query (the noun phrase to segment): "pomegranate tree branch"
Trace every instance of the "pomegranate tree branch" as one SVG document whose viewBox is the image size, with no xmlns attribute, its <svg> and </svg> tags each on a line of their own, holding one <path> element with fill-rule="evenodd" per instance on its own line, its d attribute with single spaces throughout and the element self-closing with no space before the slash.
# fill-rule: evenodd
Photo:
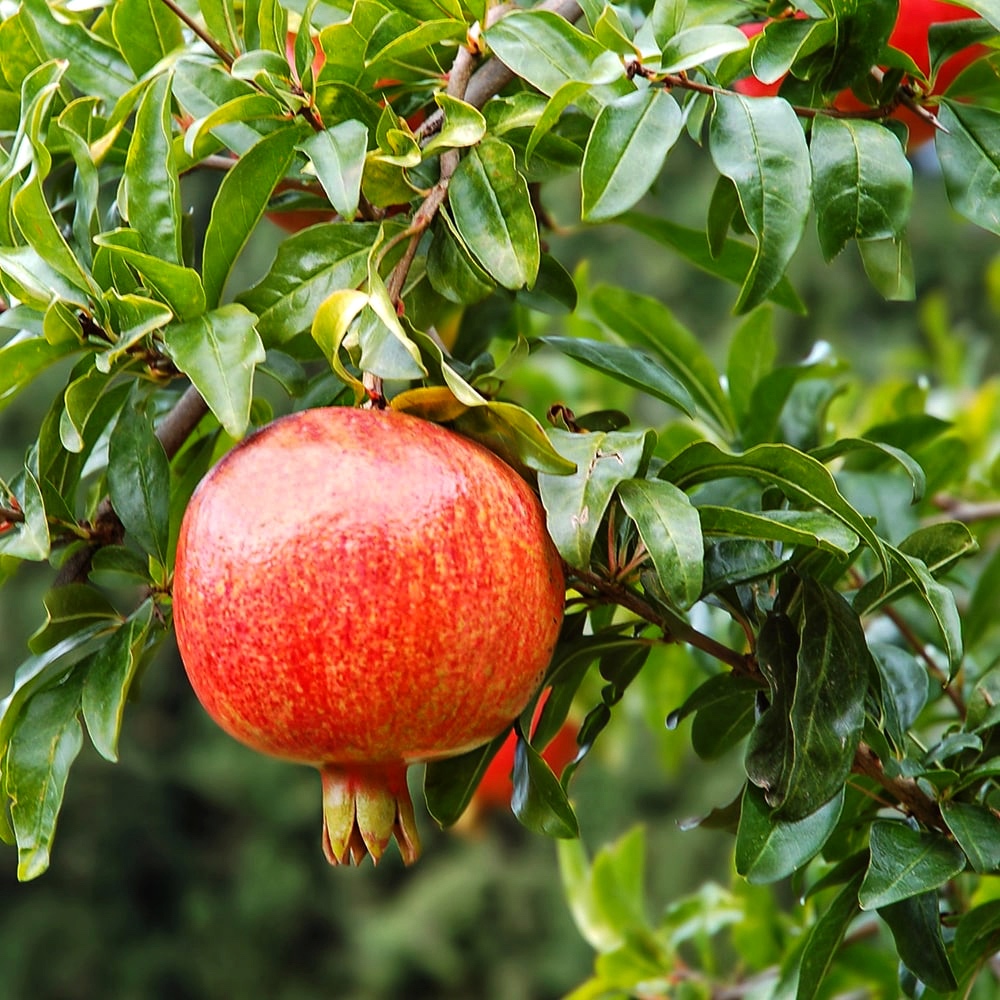
<svg viewBox="0 0 1000 1000">
<path fill-rule="evenodd" d="M 185 11 L 173 0 L 160 0 L 164 5 L 177 17 L 223 61 L 227 66 L 231 67 L 234 61 L 234 57 Z"/>
<path fill-rule="evenodd" d="M 700 632 L 682 619 L 661 608 L 655 606 L 634 590 L 618 581 L 609 580 L 590 570 L 582 570 L 566 565 L 565 570 L 570 586 L 579 588 L 581 592 L 625 608 L 645 621 L 661 629 L 667 642 L 684 643 L 700 650 L 731 667 L 737 674 L 748 675 L 757 673 L 753 653 L 741 653 Z"/>
<path fill-rule="evenodd" d="M 914 779 L 902 777 L 891 778 L 885 773 L 882 762 L 871 747 L 862 742 L 856 753 L 852 769 L 854 773 L 862 775 L 872 780 L 893 797 L 902 809 L 929 829 L 936 829 L 950 835 L 950 832 L 943 818 L 937 802 L 925 793 Z"/>
</svg>

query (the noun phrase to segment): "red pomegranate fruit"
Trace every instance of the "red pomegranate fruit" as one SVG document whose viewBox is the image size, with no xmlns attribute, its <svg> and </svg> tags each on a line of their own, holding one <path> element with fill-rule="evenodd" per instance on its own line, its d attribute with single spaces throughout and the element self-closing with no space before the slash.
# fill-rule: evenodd
<svg viewBox="0 0 1000 1000">
<path fill-rule="evenodd" d="M 544 512 L 529 485 L 491 452 L 441 426 L 393 412 L 329 407 L 280 418 L 234 448 L 210 471 L 193 495 L 181 525 L 172 594 L 179 651 L 194 690 L 210 716 L 231 735 L 259 752 L 316 766 L 323 777 L 323 850 L 332 864 L 361 862 L 367 853 L 377 862 L 394 835 L 405 863 L 416 860 L 420 846 L 406 779 L 407 765 L 461 753 L 494 738 L 521 711 L 541 681 L 561 627 L 565 588 L 560 561 L 546 531 Z"/>
</svg>

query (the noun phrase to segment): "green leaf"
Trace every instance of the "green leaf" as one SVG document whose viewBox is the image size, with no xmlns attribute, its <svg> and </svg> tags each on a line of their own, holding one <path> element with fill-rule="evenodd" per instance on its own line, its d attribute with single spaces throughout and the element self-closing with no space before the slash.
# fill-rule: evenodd
<svg viewBox="0 0 1000 1000">
<path fill-rule="evenodd" d="M 747 37 L 735 26 L 718 24 L 694 26 L 681 31 L 671 37 L 662 49 L 660 72 L 674 74 L 705 64 L 732 52 L 740 51 L 748 46 Z"/>
<path fill-rule="evenodd" d="M 889 905 L 936 889 L 963 871 L 966 866 L 965 853 L 941 834 L 919 831 L 900 821 L 879 820 L 872 824 L 870 835 L 871 859 L 858 895 L 861 905 L 864 910 L 880 909 Z"/>
<path fill-rule="evenodd" d="M 486 135 L 486 122 L 481 112 L 470 104 L 442 92 L 436 92 L 433 99 L 444 114 L 444 120 L 439 131 L 423 146 L 423 153 L 425 157 L 449 148 L 463 148 L 475 145 Z"/>
<path fill-rule="evenodd" d="M 23 487 L 18 498 L 24 516 L 24 520 L 9 530 L 0 534 L 0 555 L 9 556 L 36 561 L 48 559 L 51 546 L 47 519 L 41 491 L 38 481 L 29 469 L 25 468 L 22 479 Z"/>
<path fill-rule="evenodd" d="M 269 347 L 279 345 L 311 327 L 315 314 L 323 302 L 335 291 L 356 289 L 367 276 L 369 256 L 382 231 L 377 223 L 326 223 L 311 227 L 282 241 L 270 270 L 260 282 L 238 297 L 239 301 L 258 316 L 257 327 L 263 342 Z"/>
<path fill-rule="evenodd" d="M 671 484 L 662 481 L 641 479 L 627 479 L 618 484 L 617 491 L 626 512 L 635 522 L 642 540 L 652 559 L 662 591 L 678 609 L 687 609 L 699 599 L 702 589 L 703 547 L 699 514 L 686 495 Z"/>
<path fill-rule="evenodd" d="M 622 382 L 665 401 L 690 416 L 694 414 L 695 404 L 687 387 L 651 357 L 637 349 L 580 337 L 546 336 L 538 339 L 568 356 L 588 366 L 611 376 Z"/>
<path fill-rule="evenodd" d="M 683 119 L 679 105 L 667 91 L 657 88 L 649 88 L 622 97 L 604 106 L 595 121 L 585 150 L 581 171 L 582 197 L 582 218 L 592 223 L 615 217 L 633 206 L 646 192 L 661 170 L 667 155 L 682 131 Z"/>
<path fill-rule="evenodd" d="M 483 405 L 473 405 L 455 420 L 455 430 L 476 440 L 496 453 L 509 464 L 558 477 L 565 477 L 574 471 L 574 464 L 558 452 L 535 417 L 520 406 L 500 401 L 490 401 Z"/>
<path fill-rule="evenodd" d="M 496 286 L 488 274 L 474 260 L 458 234 L 446 210 L 441 209 L 433 231 L 433 240 L 428 252 L 426 265 L 428 278 L 435 291 L 450 301 L 460 304 L 471 304 L 482 300 L 494 291 Z"/>
<path fill-rule="evenodd" d="M 744 280 L 736 306 L 736 312 L 745 312 L 762 302 L 777 285 L 800 241 L 809 211 L 812 179 L 807 145 L 796 115 L 788 103 L 778 98 L 752 99 L 733 94 L 717 95 L 710 127 L 710 150 L 717 169 L 735 184 L 746 223 L 756 242 L 756 253 Z"/>
<path fill-rule="evenodd" d="M 67 78 L 83 93 L 101 97 L 111 105 L 121 97 L 136 83 L 136 78 L 128 64 L 116 48 L 89 31 L 79 21 L 56 19 L 48 0 L 23 0 L 22 7 L 29 15 L 39 38 L 47 52 L 54 57 L 65 58 L 70 55 L 66 69 Z"/>
<path fill-rule="evenodd" d="M 828 974 L 848 928 L 859 912 L 857 895 L 860 881 L 860 875 L 848 882 L 829 904 L 823 908 L 816 922 L 810 930 L 799 962 L 796 1000 L 809 1000 L 820 995 L 820 990 L 828 981 Z"/>
<path fill-rule="evenodd" d="M 925 985 L 942 993 L 951 993 L 957 986 L 943 939 L 938 894 L 930 890 L 879 909 L 879 915 L 890 928 L 898 954 L 903 964 Z"/>
<path fill-rule="evenodd" d="M 11 802 L 11 817 L 18 844 L 18 880 L 27 881 L 41 875 L 48 867 L 51 848 L 69 769 L 82 747 L 82 732 L 78 717 L 80 708 L 81 680 L 75 675 L 60 684 L 37 694 L 29 701 L 10 740 L 6 756 L 5 779 Z"/>
<path fill-rule="evenodd" d="M 142 240 L 138 233 L 125 229 L 97 235 L 94 242 L 102 248 L 106 248 L 111 257 L 119 259 L 135 270 L 149 289 L 170 307 L 179 319 L 193 319 L 205 312 L 206 305 L 205 294 L 200 275 L 196 270 L 167 261 L 141 250 Z"/>
<path fill-rule="evenodd" d="M 697 442 L 684 450 L 664 467 L 658 475 L 686 491 L 698 483 L 734 476 L 746 476 L 777 486 L 791 501 L 825 510 L 859 535 L 870 547 L 885 569 L 889 568 L 889 554 L 885 545 L 866 520 L 842 495 L 829 471 L 813 458 L 786 446 L 767 444 L 759 445 L 741 454 L 728 454 L 709 442 Z"/>
<path fill-rule="evenodd" d="M 112 9 L 112 30 L 121 52 L 138 78 L 158 64 L 162 58 L 184 44 L 184 40 L 181 20 L 159 0 L 120 0 Z"/>
<path fill-rule="evenodd" d="M 941 808 L 943 817 L 949 829 L 966 855 L 974 871 L 980 874 L 995 873 L 1000 867 L 1000 819 L 988 806 L 954 801 L 942 801 Z"/>
<path fill-rule="evenodd" d="M 47 592 L 43 598 L 46 614 L 46 621 L 31 637 L 28 644 L 32 653 L 41 653 L 57 645 L 64 640 L 92 624 L 104 625 L 121 620 L 119 614 L 104 595 L 93 587 L 82 583 L 73 583 L 54 587 Z"/>
<path fill-rule="evenodd" d="M 579 836 L 579 826 L 571 804 L 559 780 L 538 752 L 530 744 L 521 732 L 519 725 L 515 724 L 518 739 L 515 749 L 513 772 L 513 791 L 511 806 L 513 813 L 523 825 L 534 832 L 557 838 L 574 838 Z"/>
<path fill-rule="evenodd" d="M 28 337 L 11 341 L 0 347 L 0 411 L 23 389 L 30 385 L 34 378 L 57 361 L 80 348 L 79 342 L 62 341 L 58 343 L 51 343 L 39 337 Z"/>
<path fill-rule="evenodd" d="M 513 289 L 534 285 L 539 266 L 540 251 L 537 225 L 526 181 L 516 168 L 513 150 L 504 143 L 491 141 L 474 148 L 467 154 L 452 177 L 449 186 L 449 202 L 456 229 L 479 264 L 502 286 Z"/>
<path fill-rule="evenodd" d="M 117 749 L 125 703 L 140 663 L 144 645 L 153 619 L 153 602 L 147 599 L 111 637 L 94 656 L 87 670 L 82 692 L 82 710 L 87 729 L 96 749 L 106 759 L 114 763 L 118 758 Z"/>
<path fill-rule="evenodd" d="M 897 464 L 908 474 L 912 485 L 912 501 L 915 505 L 923 498 L 926 482 L 926 477 L 920 464 L 903 450 L 880 441 L 861 438 L 843 438 L 827 446 L 813 449 L 809 452 L 813 457 L 825 463 L 852 453 L 867 451 L 878 453 Z"/>
<path fill-rule="evenodd" d="M 783 777 L 784 792 L 779 813 L 790 821 L 810 815 L 842 787 L 851 770 L 864 723 L 864 700 L 870 673 L 874 668 L 863 629 L 857 615 L 839 593 L 806 577 L 802 582 L 802 614 L 795 686 L 790 710 L 794 755 Z"/>
<path fill-rule="evenodd" d="M 603 847 L 589 865 L 583 844 L 579 841 L 566 840 L 556 844 L 564 892 L 577 928 L 592 947 L 602 953 L 610 953 L 647 926 L 643 904 L 645 883 L 644 874 L 645 834 L 642 826 L 636 826 L 616 841 Z"/>
<path fill-rule="evenodd" d="M 226 174 L 212 203 L 211 216 L 205 233 L 202 257 L 205 294 L 208 307 L 213 308 L 221 303 L 226 282 L 253 230 L 263 215 L 274 188 L 287 172 L 293 160 L 298 132 L 294 129 L 284 129 L 263 138 L 240 157 Z"/>
<path fill-rule="evenodd" d="M 700 270 L 734 284 L 742 284 L 754 263 L 755 253 L 752 248 L 736 240 L 727 240 L 716 254 L 711 251 L 703 230 L 687 228 L 662 218 L 654 218 L 642 213 L 626 213 L 617 218 L 617 222 L 625 225 L 659 243 L 675 250 L 691 264 Z M 763 297 L 798 314 L 805 314 L 806 308 L 786 276 L 782 276 L 774 287 Z"/>
<path fill-rule="evenodd" d="M 980 905 L 976 905 L 962 917 L 955 932 L 954 941 L 954 956 L 959 969 L 978 968 L 982 959 L 995 954 L 1000 946 L 1000 900 L 988 900 Z"/>
<path fill-rule="evenodd" d="M 912 301 L 915 297 L 915 279 L 909 240 L 904 236 L 896 239 L 865 240 L 858 243 L 865 271 L 873 285 L 886 300 L 893 301 Z"/>
<path fill-rule="evenodd" d="M 809 578 L 802 578 L 798 595 L 798 620 L 794 627 L 780 610 L 770 614 L 758 640 L 758 659 L 771 687 L 771 706 L 761 714 L 748 745 L 746 767 L 751 781 L 764 790 L 768 804 L 774 807 L 776 818 L 793 822 L 810 816 L 833 798 L 843 787 L 851 770 L 864 723 L 864 703 L 870 672 L 874 669 L 860 622 L 846 601 L 836 592 Z"/>
<path fill-rule="evenodd" d="M 109 446 L 108 488 L 112 505 L 127 532 L 143 550 L 157 558 L 162 564 L 166 563 L 169 532 L 170 472 L 166 455 L 154 432 L 151 421 L 138 411 L 127 409 L 119 418 L 111 435 Z"/>
<path fill-rule="evenodd" d="M 355 217 L 358 207 L 368 139 L 368 128 L 358 120 L 350 119 L 310 136 L 298 146 L 307 155 L 328 199 L 334 208 L 345 220 L 350 221 Z"/>
<path fill-rule="evenodd" d="M 546 511 L 548 531 L 561 555 L 572 567 L 585 568 L 589 565 L 591 549 L 608 505 L 618 484 L 637 475 L 649 447 L 649 433 L 645 431 L 633 432 L 596 432 L 582 435 L 553 429 L 550 433 L 558 453 L 576 465 L 572 475 L 539 475 L 539 492 Z"/>
<path fill-rule="evenodd" d="M 179 179 L 174 161 L 171 131 L 169 77 L 162 75 L 155 78 L 143 96 L 136 113 L 135 126 L 125 165 L 119 197 L 124 216 L 132 228 L 142 236 L 142 250 L 153 256 L 176 265 L 182 264 L 181 233 L 181 200 Z"/>
<path fill-rule="evenodd" d="M 757 512 L 744 511 L 733 508 L 702 505 L 698 507 L 703 534 L 777 541 L 795 547 L 805 546 L 836 554 L 849 554 L 858 546 L 858 535 L 835 517 L 818 512 L 786 510 L 772 510 Z"/>
<path fill-rule="evenodd" d="M 443 827 L 450 827 L 461 817 L 471 801 L 479 784 L 489 765 L 508 737 L 510 730 L 505 730 L 490 742 L 458 756 L 430 762 L 426 765 L 424 777 L 424 794 L 428 811 L 434 820 Z"/>
<path fill-rule="evenodd" d="M 23 237 L 31 248 L 46 265 L 74 288 L 77 294 L 71 296 L 71 301 L 79 303 L 81 295 L 86 306 L 99 297 L 98 287 L 79 261 L 63 236 L 50 211 L 42 186 L 47 167 L 47 163 L 33 166 L 29 176 L 14 196 L 12 202 L 12 212 Z"/>
<path fill-rule="evenodd" d="M 517 75 L 551 97 L 567 82 L 590 81 L 593 65 L 606 51 L 602 45 L 553 12 L 541 10 L 514 11 L 500 19 L 485 32 L 486 41 L 496 56 Z M 581 100 L 581 106 L 589 113 L 604 103 L 633 89 L 633 85 L 623 78 L 613 86 L 596 88 Z"/>
<path fill-rule="evenodd" d="M 792 822 L 781 820 L 767 804 L 763 792 L 748 782 L 744 790 L 735 850 L 736 871 L 752 884 L 772 883 L 788 876 L 797 871 L 820 851 L 839 821 L 844 803 L 844 790 L 813 813 L 801 819 Z"/>
<path fill-rule="evenodd" d="M 943 100 L 938 110 L 938 117 L 947 132 L 938 132 L 935 143 L 949 199 L 953 207 L 973 223 L 996 234 L 1000 234 L 1000 127 L 1000 112 L 986 107 L 972 107 L 955 101 Z"/>
<path fill-rule="evenodd" d="M 164 349 L 173 361 L 190 379 L 227 432 L 234 438 L 243 437 L 249 423 L 254 371 L 257 365 L 265 360 L 266 355 L 255 325 L 257 318 L 240 304 L 231 303 L 188 322 L 167 328 L 164 332 Z"/>
<path fill-rule="evenodd" d="M 908 224 L 912 192 L 912 172 L 902 145 L 892 132 L 879 123 L 855 119 L 840 119 L 820 114 L 813 125 L 810 147 L 813 176 L 813 197 L 817 213 L 817 226 L 822 250 L 826 261 L 832 260 L 851 239 L 866 240 L 898 239 Z"/>
<path fill-rule="evenodd" d="M 715 367 L 696 336 L 680 322 L 668 308 L 657 299 L 637 294 L 623 288 L 609 285 L 597 285 L 590 295 L 590 305 L 601 322 L 627 342 L 652 351 L 688 390 L 699 410 L 711 418 L 718 428 L 728 433 L 734 429 L 734 416 Z"/>
</svg>

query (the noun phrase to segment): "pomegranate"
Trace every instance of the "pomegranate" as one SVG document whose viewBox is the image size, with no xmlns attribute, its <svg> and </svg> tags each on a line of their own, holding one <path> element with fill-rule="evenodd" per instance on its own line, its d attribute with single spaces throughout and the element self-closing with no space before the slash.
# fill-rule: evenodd
<svg viewBox="0 0 1000 1000">
<path fill-rule="evenodd" d="M 418 858 L 419 840 L 406 781 L 407 765 L 461 753 L 494 738 L 522 710 L 542 679 L 560 629 L 565 591 L 560 560 L 546 532 L 544 512 L 528 484 L 490 451 L 438 425 L 391 411 L 327 408 L 282 417 L 235 447 L 206 475 L 186 509 L 178 540 L 173 599 L 178 646 L 193 689 L 210 716 L 233 737 L 261 752 L 319 768 L 324 800 L 323 848 L 330 863 L 360 863 L 368 853 L 377 863 L 394 835 L 406 864 Z"/>
</svg>

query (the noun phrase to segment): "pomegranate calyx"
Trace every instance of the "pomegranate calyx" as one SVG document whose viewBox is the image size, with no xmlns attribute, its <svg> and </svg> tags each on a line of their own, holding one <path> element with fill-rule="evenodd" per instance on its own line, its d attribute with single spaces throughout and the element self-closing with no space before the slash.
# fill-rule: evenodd
<svg viewBox="0 0 1000 1000">
<path fill-rule="evenodd" d="M 420 845 L 414 812 L 407 785 L 405 765 L 354 767 L 327 763 L 320 768 L 323 792 L 323 850 L 331 865 L 360 865 L 366 856 L 370 855 L 374 864 L 378 863 L 391 840 L 395 839 L 404 863 L 408 865 L 416 861 L 420 853 Z"/>
</svg>

